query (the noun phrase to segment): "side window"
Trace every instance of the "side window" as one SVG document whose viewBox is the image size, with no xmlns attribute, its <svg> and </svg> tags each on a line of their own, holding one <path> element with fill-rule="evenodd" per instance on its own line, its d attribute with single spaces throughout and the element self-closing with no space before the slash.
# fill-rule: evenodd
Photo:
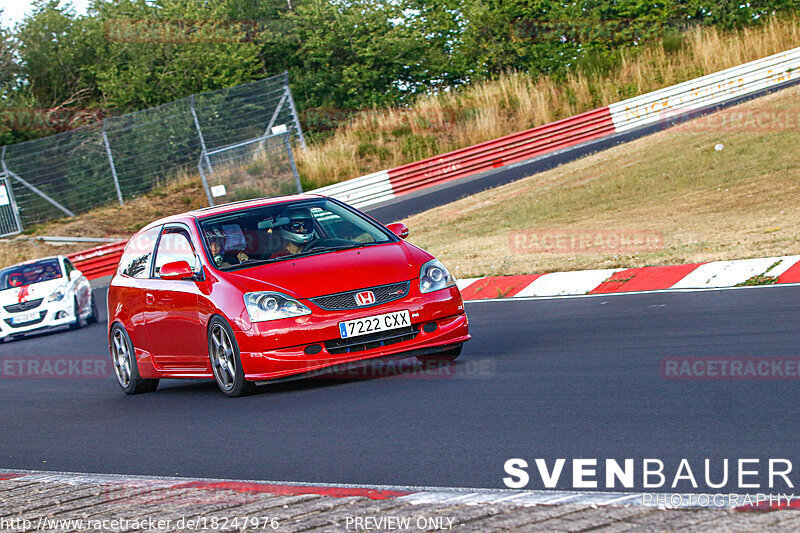
<svg viewBox="0 0 800 533">
<path fill-rule="evenodd" d="M 70 260 L 65 258 L 64 263 L 64 268 L 66 277 L 69 278 L 71 272 L 76 269 L 75 268 L 71 262 Z"/>
<path fill-rule="evenodd" d="M 144 278 L 149 277 L 151 263 L 155 244 L 161 227 L 156 227 L 141 233 L 136 236 L 128 243 L 120 260 L 118 271 L 121 275 L 137 278 Z"/>
<path fill-rule="evenodd" d="M 168 227 L 164 231 L 159 242 L 155 263 L 155 275 L 158 276 L 161 267 L 168 263 L 179 261 L 185 261 L 191 266 L 193 270 L 197 270 L 197 260 L 190 238 L 188 231 L 184 228 L 176 227 Z"/>
</svg>

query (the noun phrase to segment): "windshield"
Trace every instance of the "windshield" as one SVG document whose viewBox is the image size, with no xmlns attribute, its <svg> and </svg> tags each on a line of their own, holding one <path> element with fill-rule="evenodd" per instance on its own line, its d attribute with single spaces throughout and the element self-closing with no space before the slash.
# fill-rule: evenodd
<svg viewBox="0 0 800 533">
<path fill-rule="evenodd" d="M 314 255 L 344 249 L 396 241 L 389 231 L 349 209 L 327 199 L 283 203 L 253 208 L 199 220 L 200 227 L 209 256 L 217 267 L 224 270 L 309 255 Z"/>
<path fill-rule="evenodd" d="M 58 259 L 53 258 L 22 265 L 17 265 L 1 270 L 0 271 L 0 290 L 2 290 L 34 284 L 62 277 L 61 270 Z"/>
</svg>

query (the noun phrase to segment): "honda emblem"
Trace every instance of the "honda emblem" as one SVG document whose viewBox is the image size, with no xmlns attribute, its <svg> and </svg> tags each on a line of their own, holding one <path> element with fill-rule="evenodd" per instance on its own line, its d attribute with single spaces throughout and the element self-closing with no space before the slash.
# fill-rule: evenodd
<svg viewBox="0 0 800 533">
<path fill-rule="evenodd" d="M 360 306 L 370 305 L 375 303 L 376 299 L 374 293 L 371 291 L 364 291 L 356 294 L 355 297 L 356 303 Z"/>
</svg>

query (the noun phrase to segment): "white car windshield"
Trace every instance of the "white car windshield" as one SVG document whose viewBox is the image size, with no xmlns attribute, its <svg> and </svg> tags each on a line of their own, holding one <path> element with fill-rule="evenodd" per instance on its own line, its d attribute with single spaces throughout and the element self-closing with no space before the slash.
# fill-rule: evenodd
<svg viewBox="0 0 800 533">
<path fill-rule="evenodd" d="M 47 281 L 54 279 L 61 278 L 62 274 L 58 259 L 52 258 L 30 263 L 9 267 L 0 271 L 0 291 Z"/>
<path fill-rule="evenodd" d="M 314 255 L 340 250 L 396 241 L 396 237 L 385 228 L 340 204 L 326 199 L 289 202 L 245 209 L 231 213 L 200 219 L 200 227 L 209 255 L 217 267 L 223 269 L 236 268 L 308 255 Z"/>
</svg>

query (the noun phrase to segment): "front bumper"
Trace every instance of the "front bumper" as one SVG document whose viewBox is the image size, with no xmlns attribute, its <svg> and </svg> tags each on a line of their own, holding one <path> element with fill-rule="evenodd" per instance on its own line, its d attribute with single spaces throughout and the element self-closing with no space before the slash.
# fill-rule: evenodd
<svg viewBox="0 0 800 533">
<path fill-rule="evenodd" d="M 39 312 L 40 318 L 36 320 L 19 324 L 11 324 L 12 317 L 20 313 L 9 313 L 0 307 L 0 339 L 10 336 L 19 335 L 44 329 L 74 324 L 75 320 L 73 302 L 70 298 L 64 298 L 60 301 L 56 302 L 43 303 L 33 311 Z"/>
<path fill-rule="evenodd" d="M 312 315 L 295 319 L 253 324 L 251 330 L 236 333 L 245 378 L 252 381 L 267 381 L 310 372 L 328 367 L 364 360 L 406 353 L 410 356 L 432 353 L 469 341 L 468 322 L 458 290 L 454 287 L 426 294 L 412 294 L 401 300 L 366 309 L 344 312 L 326 312 L 314 308 Z M 359 336 L 351 339 L 348 346 L 342 348 L 338 325 L 341 321 L 397 311 L 408 309 L 411 315 L 411 328 L 403 331 L 387 330 L 383 336 L 365 337 L 361 343 Z M 391 339 L 384 342 L 380 338 Z"/>
</svg>

